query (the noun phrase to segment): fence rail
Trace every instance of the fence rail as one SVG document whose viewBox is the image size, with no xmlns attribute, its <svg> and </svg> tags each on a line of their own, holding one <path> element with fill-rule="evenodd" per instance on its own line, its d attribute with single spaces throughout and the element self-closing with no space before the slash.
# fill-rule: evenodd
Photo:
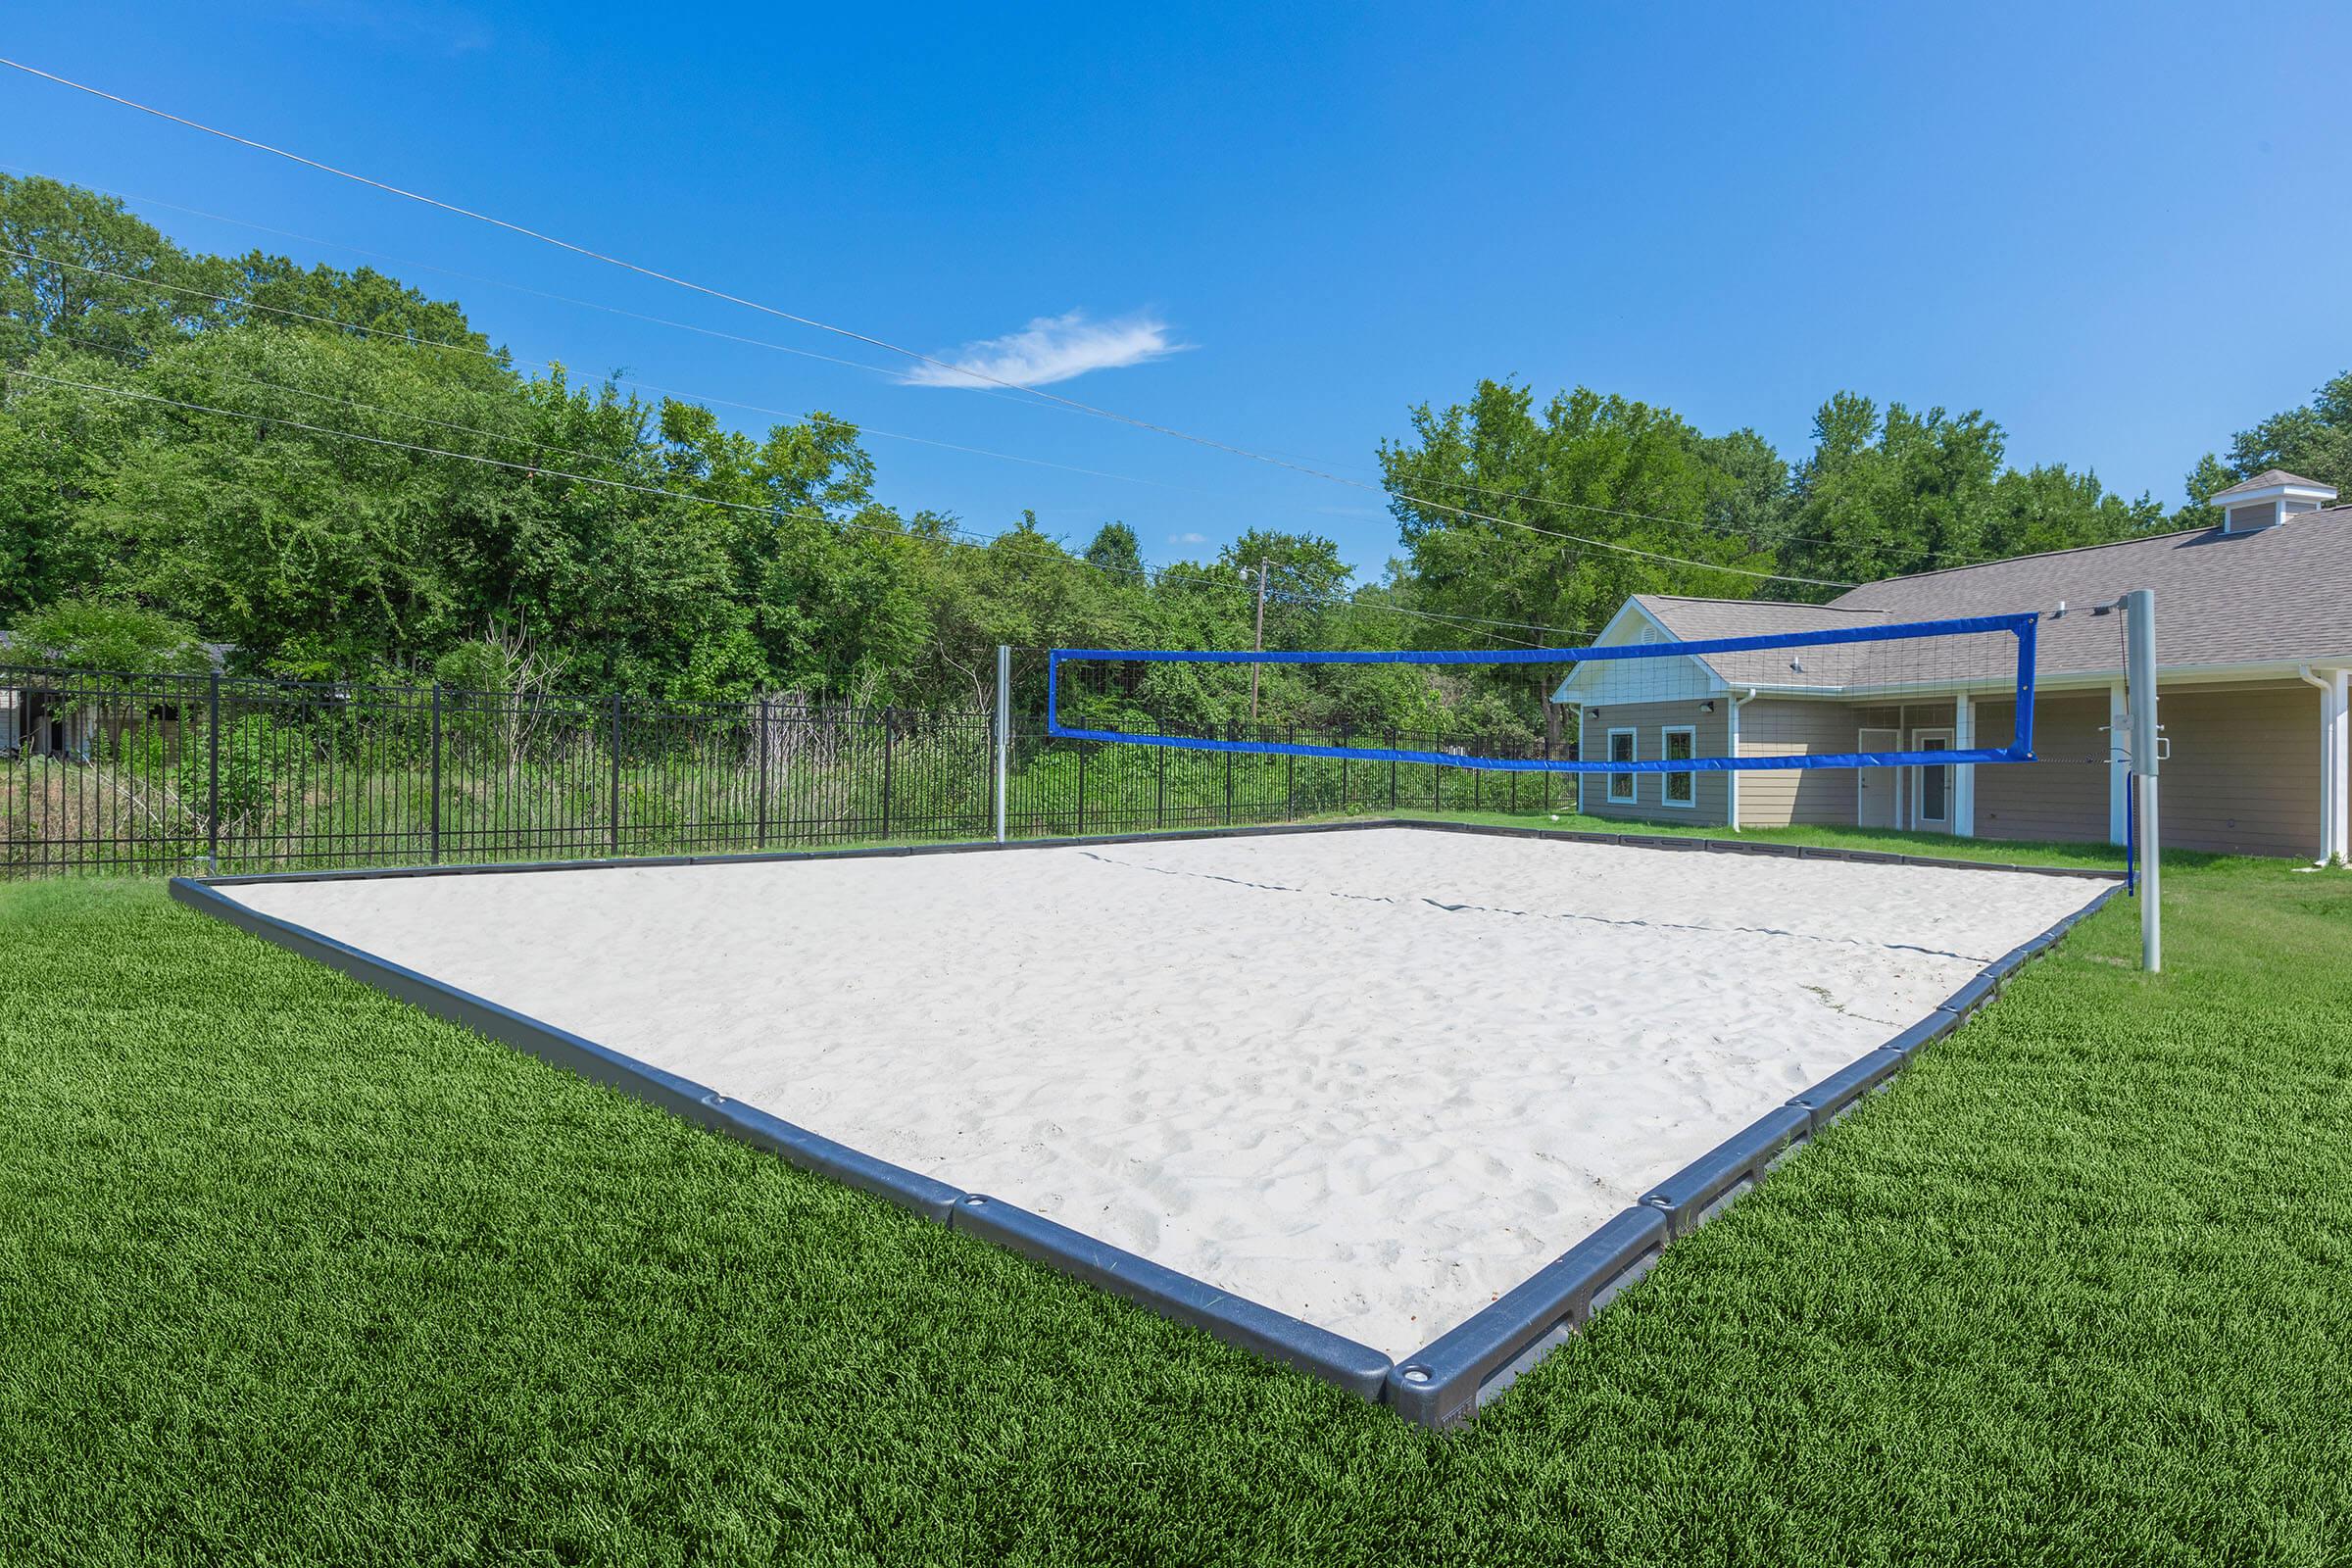
<svg viewBox="0 0 2352 1568">
<path fill-rule="evenodd" d="M 700 703 L 299 682 L 239 677 L 0 668 L 0 874 L 224 872 L 739 852 L 874 842 L 980 839 L 993 833 L 996 789 L 992 713 L 778 702 Z M 1395 762 L 1211 753 L 1047 737 L 1040 722 L 1015 719 L 1005 790 L 1006 834 L 1030 837 L 1263 822 L 1407 808 L 1554 810 L 1575 800 L 1572 779 Z M 1532 757 L 1543 750 L 1520 739 L 1370 728 L 1310 731 L 1288 725 L 1230 726 L 1227 737 Z"/>
</svg>

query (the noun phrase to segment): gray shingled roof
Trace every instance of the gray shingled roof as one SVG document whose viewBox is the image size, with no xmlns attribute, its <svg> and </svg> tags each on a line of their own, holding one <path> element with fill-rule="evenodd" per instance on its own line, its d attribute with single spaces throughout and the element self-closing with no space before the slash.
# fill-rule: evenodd
<svg viewBox="0 0 2352 1568">
<path fill-rule="evenodd" d="M 1830 643 L 1700 656 L 1699 661 L 1731 687 L 1814 692 L 1858 688 L 1890 691 L 1906 688 L 1943 689 L 1958 685 L 1996 687 L 2014 683 L 2017 644 L 2007 631 L 1946 637 L 1861 643 Z M 1721 601 L 1643 595 L 1635 600 L 1678 641 L 1827 631 L 1888 623 L 1898 618 L 1886 610 L 1836 605 L 1796 605 L 1771 601 Z M 1614 685 L 1640 684 L 1630 669 Z"/>
<path fill-rule="evenodd" d="M 2055 610 L 2062 602 L 2076 612 L 2040 622 L 2037 659 L 2043 678 L 2117 673 L 2122 665 L 2121 621 L 2087 610 L 2142 587 L 2156 592 L 2159 664 L 2164 667 L 2352 662 L 2352 505 L 2291 515 L 2278 526 L 2236 534 L 2210 527 L 1897 578 L 1858 587 L 1826 606 L 1639 595 L 1634 602 L 1681 641 Z M 1979 683 L 2013 666 L 2005 633 L 1960 639 L 1935 639 L 1711 656 L 1702 661 L 1730 685 L 1788 688 Z"/>
<path fill-rule="evenodd" d="M 2217 527 L 2136 539 L 1882 581 L 1854 589 L 1833 602 L 1838 609 L 1881 611 L 1898 619 L 1912 620 L 2103 604 L 2140 587 L 2155 591 L 2159 666 L 2274 664 L 2352 659 L 2352 505 L 2291 515 L 2279 526 L 2230 534 Z M 2069 615 L 2040 626 L 2038 661 L 2045 676 L 2118 670 L 2122 653 L 2115 616 Z"/>
<path fill-rule="evenodd" d="M 2208 498 L 2209 503 L 2223 502 L 2239 495 L 2279 486 L 2299 486 L 2307 489 L 2332 492 L 2335 487 L 2277 468 L 2271 468 L 2221 491 Z"/>
</svg>

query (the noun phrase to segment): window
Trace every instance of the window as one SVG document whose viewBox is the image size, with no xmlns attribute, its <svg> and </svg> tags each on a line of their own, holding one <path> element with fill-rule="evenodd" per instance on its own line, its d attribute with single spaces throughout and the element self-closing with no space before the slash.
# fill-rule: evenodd
<svg viewBox="0 0 2352 1568">
<path fill-rule="evenodd" d="M 1661 774 L 1661 805 L 1688 808 L 1695 807 L 1695 772 L 1668 772 Z M 1661 728 L 1661 758 L 1666 760 L 1690 760 L 1695 756 L 1695 731 L 1693 726 L 1666 726 Z"/>
<path fill-rule="evenodd" d="M 1608 760 L 1613 762 L 1631 762 L 1637 760 L 1637 731 L 1628 728 L 1608 730 Z M 1606 799 L 1611 803 L 1632 804 L 1637 800 L 1637 775 L 1629 773 L 1607 775 Z"/>
</svg>

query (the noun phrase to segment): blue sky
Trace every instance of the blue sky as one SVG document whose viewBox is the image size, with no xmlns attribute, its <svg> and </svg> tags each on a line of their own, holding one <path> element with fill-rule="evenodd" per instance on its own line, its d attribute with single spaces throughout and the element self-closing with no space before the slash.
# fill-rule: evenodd
<svg viewBox="0 0 2352 1568">
<path fill-rule="evenodd" d="M 1483 374 L 1618 392 L 1672 407 L 1709 432 L 1752 425 L 1794 460 L 1832 391 L 1990 413 L 2011 432 L 2011 461 L 2092 466 L 2113 489 L 2174 502 L 2196 456 L 2352 365 L 2352 141 L 2341 109 L 2352 21 L 2346 7 L 1256 7 L 1144 14 L 1121 8 L 693 8 L 391 3 L 129 6 L 12 7 L 0 54 L 939 358 L 1068 372 L 1052 390 L 1143 418 L 1371 478 L 1377 440 L 1402 433 L 1411 405 L 1460 399 Z M 1073 541 L 1123 517 L 1155 562 L 1201 557 L 1250 525 L 1319 530 L 1371 572 L 1396 549 L 1380 497 L 994 391 L 907 383 L 907 363 L 369 191 L 8 72 L 0 81 L 0 163 L 115 191 L 188 245 L 380 267 L 467 309 L 517 356 L 791 415 L 818 408 L 883 431 L 1037 460 L 1025 465 L 875 434 L 883 498 L 995 531 L 1027 508 Z M 692 333 L 428 270 L 421 264 L 885 367 L 880 373 Z M 267 235 L 174 206 L 312 237 Z"/>
</svg>

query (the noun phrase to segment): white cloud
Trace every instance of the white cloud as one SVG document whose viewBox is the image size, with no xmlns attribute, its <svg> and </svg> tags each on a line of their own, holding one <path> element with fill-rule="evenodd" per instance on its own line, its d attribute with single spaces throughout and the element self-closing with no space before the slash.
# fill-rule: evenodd
<svg viewBox="0 0 2352 1568">
<path fill-rule="evenodd" d="M 1168 535 L 1168 543 L 1178 545 L 1203 545 L 1210 542 L 1206 536 L 1197 532 L 1186 532 Z"/>
<path fill-rule="evenodd" d="M 1088 372 L 1144 364 L 1192 347 L 1173 340 L 1168 324 L 1145 312 L 1108 321 L 1092 321 L 1083 311 L 1073 310 L 1063 316 L 1036 318 L 1021 331 L 966 344 L 953 357 L 953 367 L 918 362 L 901 378 L 905 384 L 971 388 L 1005 382 L 1023 386 L 1037 386 L 1066 380 Z"/>
</svg>

